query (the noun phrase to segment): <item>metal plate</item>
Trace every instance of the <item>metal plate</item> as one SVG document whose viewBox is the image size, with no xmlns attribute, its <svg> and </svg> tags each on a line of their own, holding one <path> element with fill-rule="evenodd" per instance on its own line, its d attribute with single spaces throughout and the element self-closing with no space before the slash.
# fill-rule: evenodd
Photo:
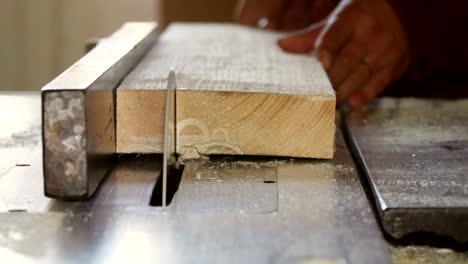
<svg viewBox="0 0 468 264">
<path fill-rule="evenodd" d="M 269 165 L 266 161 L 253 158 L 241 160 L 238 156 L 235 160 L 231 157 L 219 157 L 211 161 L 191 162 L 185 165 L 184 174 L 182 179 L 173 205 L 171 211 L 186 213 L 214 213 L 227 212 L 240 213 L 273 213 L 278 211 L 279 202 L 278 185 L 277 166 L 273 163 Z"/>
<path fill-rule="evenodd" d="M 41 133 L 40 129 L 41 125 L 40 112 L 41 104 L 37 92 L 24 92 L 20 93 L 8 92 L 0 92 L 0 119 L 2 123 L 0 130 L 0 178 L 16 166 L 28 166 L 30 165 L 22 162 L 31 154 L 33 148 L 41 144 Z"/>
<path fill-rule="evenodd" d="M 111 164 L 111 159 L 115 151 L 115 98 L 114 89 L 151 46 L 155 41 L 157 36 L 156 25 L 152 23 L 127 23 L 122 28 L 107 39 L 102 40 L 98 46 L 50 83 L 42 89 L 42 103 L 44 163 L 45 190 L 46 196 L 64 199 L 80 199 L 89 198 L 94 192 L 105 175 Z"/>
<path fill-rule="evenodd" d="M 137 260 L 141 263 L 151 263 L 155 261 L 184 263 L 203 262 L 216 262 L 295 263 L 299 262 L 350 263 L 389 263 L 388 250 L 376 223 L 351 163 L 343 162 L 348 154 L 338 153 L 337 157 L 343 163 L 337 164 L 320 161 L 301 161 L 258 162 L 255 169 L 249 165 L 241 169 L 257 175 L 267 173 L 269 179 L 277 178 L 278 193 L 266 191 L 267 196 L 251 194 L 228 197 L 230 189 L 222 192 L 223 188 L 233 187 L 224 183 L 237 181 L 236 186 L 246 186 L 253 179 L 244 180 L 224 174 L 221 163 L 209 162 L 202 164 L 202 172 L 215 166 L 218 174 L 223 174 L 221 183 L 216 180 L 209 183 L 212 187 L 205 187 L 203 181 L 187 185 L 179 190 L 192 196 L 177 193 L 174 202 L 165 209 L 147 206 L 158 168 L 153 158 L 138 157 L 128 160 L 122 159 L 119 165 L 104 183 L 94 198 L 87 202 L 63 202 L 44 198 L 39 187 L 42 179 L 34 162 L 31 167 L 12 170 L 0 183 L 1 201 L 7 201 L 0 211 L 13 210 L 9 213 L 0 213 L 0 249 L 9 254 L 9 261 L 28 260 L 38 263 L 71 263 L 120 261 Z M 242 163 L 231 162 L 239 170 Z M 33 159 L 40 159 L 40 148 L 37 153 Z M 196 175 L 184 175 L 184 179 L 196 177 Z M 261 181 L 269 189 L 272 184 Z M 340 144 L 338 152 L 346 149 Z M 224 204 L 228 210 L 220 210 Z M 197 193 L 198 188 L 206 191 Z M 277 208 L 269 206 L 277 204 Z"/>
<path fill-rule="evenodd" d="M 409 99 L 387 99 L 380 100 L 365 110 L 345 114 L 345 126 L 355 152 L 366 174 L 373 192 L 383 227 L 392 237 L 399 238 L 413 232 L 427 232 L 450 236 L 463 243 L 468 240 L 468 100 L 450 101 L 436 101 Z"/>
</svg>

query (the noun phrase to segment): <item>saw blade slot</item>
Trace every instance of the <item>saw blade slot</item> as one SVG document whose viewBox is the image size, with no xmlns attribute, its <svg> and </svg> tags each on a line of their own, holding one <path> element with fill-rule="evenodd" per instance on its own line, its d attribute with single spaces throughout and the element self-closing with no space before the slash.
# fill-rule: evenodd
<svg viewBox="0 0 468 264">
<path fill-rule="evenodd" d="M 180 165 L 177 169 L 173 167 L 169 166 L 167 169 L 172 170 L 167 174 L 172 176 L 167 178 L 166 205 L 170 205 L 177 191 L 178 191 L 184 169 L 184 165 Z M 163 183 L 162 170 L 161 171 L 161 175 L 159 176 L 152 193 L 150 201 L 150 206 L 158 206 L 162 207 L 163 203 L 162 198 L 163 187 Z"/>
</svg>

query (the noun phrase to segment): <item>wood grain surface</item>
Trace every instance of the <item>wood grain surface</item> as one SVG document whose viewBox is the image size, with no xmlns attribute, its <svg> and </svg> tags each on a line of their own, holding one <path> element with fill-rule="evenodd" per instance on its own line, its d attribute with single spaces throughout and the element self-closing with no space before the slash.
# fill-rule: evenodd
<svg viewBox="0 0 468 264">
<path fill-rule="evenodd" d="M 200 154 L 229 154 L 285 156 L 316 158 L 332 158 L 334 139 L 335 94 L 325 72 L 314 56 L 286 54 L 277 47 L 276 42 L 282 34 L 227 24 L 172 24 L 146 57 L 123 82 L 117 91 L 117 151 L 121 153 L 161 153 L 164 100 L 169 69 L 174 66 L 178 85 L 177 98 L 177 120 L 178 152 L 194 157 Z"/>
</svg>

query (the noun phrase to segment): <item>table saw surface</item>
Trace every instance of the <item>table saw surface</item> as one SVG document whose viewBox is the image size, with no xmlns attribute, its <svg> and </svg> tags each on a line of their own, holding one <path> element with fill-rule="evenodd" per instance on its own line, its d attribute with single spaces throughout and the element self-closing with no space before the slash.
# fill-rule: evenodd
<svg viewBox="0 0 468 264">
<path fill-rule="evenodd" d="M 462 263 L 468 261 L 468 254 L 445 248 L 433 248 L 426 246 L 399 246 L 385 239 L 362 185 L 340 129 L 337 131 L 335 159 L 331 160 L 272 158 L 234 158 L 227 156 L 214 157 L 209 160 L 190 162 L 186 164 L 181 183 L 172 203 L 166 210 L 148 205 L 160 170 L 160 155 L 120 156 L 116 161 L 115 167 L 90 201 L 81 202 L 66 202 L 45 198 L 43 188 L 40 106 L 39 93 L 1 93 L 0 98 L 0 113 L 3 123 L 0 133 L 0 260 L 4 263 L 32 262 L 37 263 L 127 262 L 150 263 L 158 262 L 185 263 L 201 262 L 256 263 L 384 263 L 421 263 L 428 259 L 436 263 Z"/>
</svg>

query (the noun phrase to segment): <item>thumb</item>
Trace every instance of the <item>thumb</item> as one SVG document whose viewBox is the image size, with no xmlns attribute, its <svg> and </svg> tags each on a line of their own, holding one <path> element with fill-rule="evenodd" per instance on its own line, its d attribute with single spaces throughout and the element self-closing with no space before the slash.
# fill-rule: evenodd
<svg viewBox="0 0 468 264">
<path fill-rule="evenodd" d="M 315 48 L 315 42 L 324 26 L 318 26 L 309 31 L 280 39 L 277 44 L 285 51 L 295 53 L 305 53 L 311 51 Z"/>
</svg>

